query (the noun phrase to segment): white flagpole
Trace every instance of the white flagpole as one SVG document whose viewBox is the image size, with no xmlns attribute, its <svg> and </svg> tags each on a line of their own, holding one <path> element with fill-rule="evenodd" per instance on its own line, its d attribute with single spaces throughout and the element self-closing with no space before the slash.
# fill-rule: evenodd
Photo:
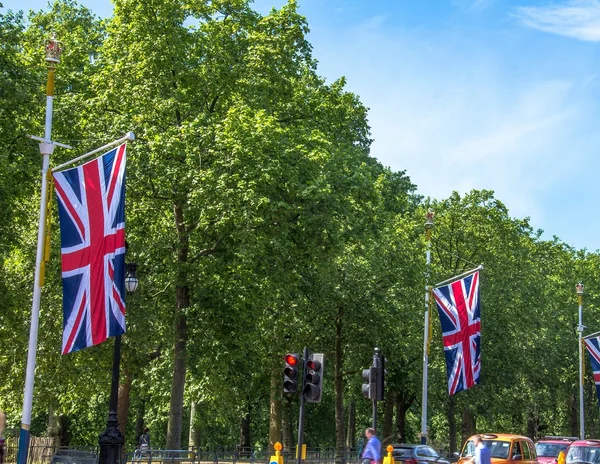
<svg viewBox="0 0 600 464">
<path fill-rule="evenodd" d="M 585 437 L 584 410 L 584 389 L 583 382 L 584 372 L 583 349 L 583 332 L 585 327 L 583 325 L 583 316 L 582 303 L 584 286 L 581 282 L 576 285 L 576 291 L 578 298 L 578 311 L 579 323 L 577 328 L 579 345 L 579 398 L 580 420 L 580 439 L 584 441 Z"/>
<path fill-rule="evenodd" d="M 32 406 L 39 320 L 39 313 L 41 293 L 42 261 L 44 256 L 45 228 L 47 209 L 48 185 L 48 174 L 50 157 L 54 149 L 54 144 L 51 140 L 52 116 L 54 92 L 55 65 L 60 62 L 61 44 L 53 37 L 46 44 L 46 60 L 48 64 L 47 94 L 45 120 L 45 135 L 39 146 L 42 157 L 42 177 L 41 196 L 35 271 L 29 340 L 24 393 L 24 400 L 17 463 L 22 464 L 27 464 L 29 443 Z"/>
<path fill-rule="evenodd" d="M 431 233 L 434 223 L 433 219 L 434 215 L 433 211 L 429 210 L 426 215 L 426 222 L 425 222 L 427 246 L 426 255 L 426 274 L 425 297 L 424 335 L 423 358 L 423 375 L 422 398 L 421 436 L 421 443 L 426 445 L 427 437 L 427 413 L 428 391 L 428 371 L 429 339 L 429 328 L 430 324 L 429 303 L 430 292 L 429 279 L 431 259 Z"/>
</svg>

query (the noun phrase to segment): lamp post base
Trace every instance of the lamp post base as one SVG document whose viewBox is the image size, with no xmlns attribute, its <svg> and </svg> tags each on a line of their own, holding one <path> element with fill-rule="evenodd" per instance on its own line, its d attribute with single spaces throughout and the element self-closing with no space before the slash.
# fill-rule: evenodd
<svg viewBox="0 0 600 464">
<path fill-rule="evenodd" d="M 121 464 L 121 455 L 125 442 L 125 435 L 118 429 L 118 425 L 115 420 L 114 424 L 109 423 L 105 431 L 102 432 L 99 436 L 99 442 L 100 451 L 99 464 Z"/>
</svg>

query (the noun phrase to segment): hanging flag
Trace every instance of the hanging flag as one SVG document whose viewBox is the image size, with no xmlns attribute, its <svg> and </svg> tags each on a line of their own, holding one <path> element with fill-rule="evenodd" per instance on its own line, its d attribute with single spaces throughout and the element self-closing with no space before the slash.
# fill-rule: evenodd
<svg viewBox="0 0 600 464">
<path fill-rule="evenodd" d="M 446 285 L 434 289 L 434 296 L 437 306 L 441 324 L 448 379 L 448 390 L 450 396 L 467 389 L 479 383 L 480 371 L 480 314 L 479 291 L 479 271 Z"/>
<path fill-rule="evenodd" d="M 126 143 L 109 152 L 78 167 L 54 173 L 55 190 L 58 199 L 61 236 L 62 281 L 63 285 L 63 331 L 62 354 L 68 353 L 101 343 L 108 338 L 125 332 L 124 274 L 125 270 L 125 213 L 124 209 L 125 187 Z"/>
<path fill-rule="evenodd" d="M 600 404 L 600 337 L 595 337 L 593 338 L 585 338 L 584 341 L 587 348 L 589 354 L 594 377 L 594 381 L 596 388 L 597 396 Z"/>
</svg>

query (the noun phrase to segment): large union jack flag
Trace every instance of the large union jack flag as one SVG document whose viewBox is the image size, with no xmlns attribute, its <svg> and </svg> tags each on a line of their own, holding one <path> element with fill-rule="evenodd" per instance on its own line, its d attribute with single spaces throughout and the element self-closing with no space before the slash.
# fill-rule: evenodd
<svg viewBox="0 0 600 464">
<path fill-rule="evenodd" d="M 63 296 L 63 331 L 62 354 L 68 353 L 101 343 L 108 338 L 125 332 L 124 274 L 125 270 L 125 212 L 124 208 L 125 188 L 126 143 L 99 157 L 78 167 L 54 173 L 54 183 L 58 200 L 61 240 Z"/>
<path fill-rule="evenodd" d="M 595 337 L 593 338 L 588 338 L 584 339 L 585 344 L 587 348 L 590 358 L 591 366 L 593 371 L 594 381 L 596 388 L 597 396 L 600 404 L 600 337 Z"/>
<path fill-rule="evenodd" d="M 433 292 L 437 306 L 441 324 L 448 377 L 448 391 L 451 396 L 469 388 L 479 383 L 480 373 L 480 341 L 481 337 L 480 326 L 479 279 L 479 270 L 473 274 L 444 286 L 435 288 Z"/>
</svg>

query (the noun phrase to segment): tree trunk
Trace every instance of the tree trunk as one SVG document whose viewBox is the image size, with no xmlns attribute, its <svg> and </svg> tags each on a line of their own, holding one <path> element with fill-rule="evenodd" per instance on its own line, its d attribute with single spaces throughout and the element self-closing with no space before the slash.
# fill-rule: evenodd
<svg viewBox="0 0 600 464">
<path fill-rule="evenodd" d="M 385 407 L 383 427 L 382 440 L 382 445 L 385 446 L 392 443 L 394 441 L 393 430 L 394 419 L 393 415 L 394 409 L 394 399 L 395 397 L 394 392 L 388 389 L 385 399 Z"/>
<path fill-rule="evenodd" d="M 249 456 L 251 453 L 251 432 L 250 425 L 251 413 L 250 398 L 247 398 L 247 409 L 241 421 L 240 432 L 240 454 L 243 456 Z"/>
<path fill-rule="evenodd" d="M 346 444 L 347 449 L 351 451 L 356 448 L 356 404 L 354 400 L 351 400 L 349 404 L 348 413 L 348 426 Z"/>
<path fill-rule="evenodd" d="M 175 204 L 174 208 L 175 224 L 178 232 L 179 244 L 177 259 L 179 267 L 177 275 L 176 298 L 176 307 L 174 321 L 174 349 L 173 376 L 171 388 L 170 407 L 166 443 L 167 449 L 177 450 L 181 448 L 183 408 L 187 362 L 187 351 L 188 329 L 185 311 L 190 305 L 189 289 L 187 285 L 187 275 L 183 267 L 188 261 L 189 239 L 181 205 Z"/>
<path fill-rule="evenodd" d="M 119 429 L 125 436 L 128 420 L 128 415 L 130 404 L 130 395 L 132 383 L 132 376 L 130 368 L 125 368 L 119 382 L 118 396 L 117 416 L 119 425 Z"/>
<path fill-rule="evenodd" d="M 572 395 L 569 400 L 570 424 L 571 436 L 575 437 L 579 437 L 579 427 L 578 408 L 578 404 L 576 396 Z"/>
<path fill-rule="evenodd" d="M 57 437 L 59 432 L 58 425 L 57 417 L 52 406 L 49 406 L 48 417 L 48 428 L 47 433 L 48 437 Z M 0 437 L 3 436 L 4 424 L 2 418 L 3 414 L 0 410 Z M 5 423 L 5 417 L 4 420 Z"/>
<path fill-rule="evenodd" d="M 292 414 L 293 414 L 291 397 L 290 399 L 289 397 L 284 400 L 283 404 L 282 425 L 283 447 L 283 451 L 290 451 L 294 449 L 295 443 L 293 429 L 293 419 Z"/>
<path fill-rule="evenodd" d="M 468 438 L 476 433 L 476 419 L 468 407 L 463 407 L 462 420 L 461 432 L 462 436 L 462 443 L 464 443 Z"/>
<path fill-rule="evenodd" d="M 407 443 L 406 430 L 406 415 L 408 410 L 414 401 L 415 396 L 402 391 L 396 393 L 396 437 L 398 443 Z"/>
<path fill-rule="evenodd" d="M 344 416 L 343 393 L 343 374 L 342 370 L 343 360 L 342 335 L 342 321 L 344 313 L 343 308 L 338 305 L 338 312 L 335 321 L 335 360 L 334 364 L 335 378 L 335 411 L 336 433 L 336 464 L 345 464 L 345 431 Z"/>
<path fill-rule="evenodd" d="M 59 447 L 69 447 L 70 442 L 69 419 L 67 415 L 60 415 L 59 418 Z"/>
<path fill-rule="evenodd" d="M 198 406 L 196 402 L 192 400 L 190 410 L 190 420 L 188 442 L 188 449 L 200 448 L 200 436 L 197 416 L 196 411 Z"/>
<path fill-rule="evenodd" d="M 448 403 L 448 409 L 447 416 L 449 431 L 449 453 L 451 454 L 457 452 L 457 445 L 456 441 L 457 433 L 457 429 L 455 409 L 455 403 L 454 396 L 449 396 Z"/>
<path fill-rule="evenodd" d="M 280 371 L 274 367 L 271 372 L 270 410 L 269 439 L 270 451 L 274 450 L 273 445 L 277 442 L 281 442 L 282 412 L 281 391 L 282 391 Z"/>
<path fill-rule="evenodd" d="M 139 437 L 143 434 L 144 424 L 144 417 L 145 407 L 143 402 L 141 402 L 136 409 L 135 435 L 135 442 L 137 445 Z"/>
</svg>

